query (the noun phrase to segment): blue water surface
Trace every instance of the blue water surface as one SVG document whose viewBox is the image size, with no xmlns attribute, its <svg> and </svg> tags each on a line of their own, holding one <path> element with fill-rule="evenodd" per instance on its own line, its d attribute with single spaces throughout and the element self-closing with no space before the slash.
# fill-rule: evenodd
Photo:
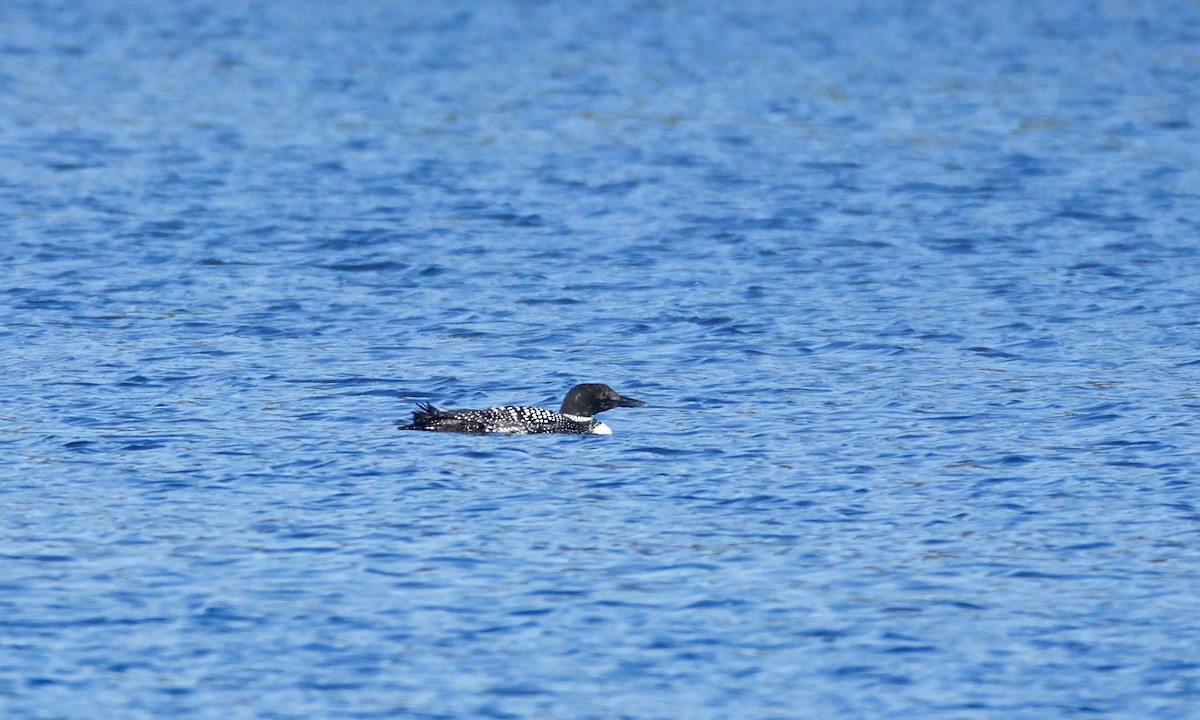
<svg viewBox="0 0 1200 720">
<path fill-rule="evenodd" d="M 1200 6 L 1193 2 L 574 2 L 7 0 L 0 7 L 0 584 L 0 714 L 5 718 L 1159 718 L 1200 718 Z M 498 437 L 396 432 L 419 400 L 459 408 L 521 403 L 555 407 L 575 382 L 604 382 L 651 405 L 604 415 L 615 435 Z"/>
</svg>

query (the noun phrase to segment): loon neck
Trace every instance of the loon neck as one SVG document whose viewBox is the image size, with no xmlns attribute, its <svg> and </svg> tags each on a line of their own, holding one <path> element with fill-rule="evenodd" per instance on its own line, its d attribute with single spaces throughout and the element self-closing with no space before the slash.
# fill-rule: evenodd
<svg viewBox="0 0 1200 720">
<path fill-rule="evenodd" d="M 571 420 L 585 424 L 589 426 L 588 434 L 607 435 L 611 435 L 612 431 L 610 427 L 592 417 L 577 415 L 569 413 L 561 413 L 566 417 Z"/>
</svg>

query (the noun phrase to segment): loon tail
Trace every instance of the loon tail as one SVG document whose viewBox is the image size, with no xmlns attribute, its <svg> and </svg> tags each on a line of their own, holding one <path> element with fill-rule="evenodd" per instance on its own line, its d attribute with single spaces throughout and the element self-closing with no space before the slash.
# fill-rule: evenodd
<svg viewBox="0 0 1200 720">
<path fill-rule="evenodd" d="M 487 430 L 479 420 L 464 416 L 455 411 L 441 411 L 429 403 L 417 403 L 418 410 L 413 412 L 413 420 L 411 424 L 397 426 L 399 430 L 414 430 L 467 433 L 481 433 Z"/>
<path fill-rule="evenodd" d="M 439 419 L 443 416 L 443 413 L 431 404 L 426 402 L 417 403 L 418 410 L 413 412 L 413 419 L 411 424 L 402 424 L 397 427 L 401 430 L 430 430 L 435 429 Z"/>
</svg>

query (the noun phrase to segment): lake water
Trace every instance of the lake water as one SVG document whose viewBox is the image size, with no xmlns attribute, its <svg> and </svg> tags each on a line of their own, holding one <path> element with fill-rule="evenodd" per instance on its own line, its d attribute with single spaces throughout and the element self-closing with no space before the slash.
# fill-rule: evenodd
<svg viewBox="0 0 1200 720">
<path fill-rule="evenodd" d="M 1200 5 L 1194 2 L 376 2 L 6 1 L 0 8 L 0 293 L 0 713 L 6 718 L 1130 718 L 1200 718 Z M 575 382 L 604 382 L 651 405 L 604 414 L 613 436 L 476 437 L 395 431 L 421 400 L 451 407 L 557 403 Z"/>
</svg>

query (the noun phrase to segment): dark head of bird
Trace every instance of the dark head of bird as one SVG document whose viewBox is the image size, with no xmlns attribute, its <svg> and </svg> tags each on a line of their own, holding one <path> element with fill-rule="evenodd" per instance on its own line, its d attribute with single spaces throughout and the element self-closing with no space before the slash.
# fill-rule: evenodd
<svg viewBox="0 0 1200 720">
<path fill-rule="evenodd" d="M 646 403 L 639 400 L 622 396 L 605 384 L 582 384 L 576 386 L 569 391 L 565 397 L 560 410 L 561 414 L 572 415 L 578 417 L 592 417 L 596 414 L 609 410 L 615 407 L 645 407 Z"/>
</svg>

